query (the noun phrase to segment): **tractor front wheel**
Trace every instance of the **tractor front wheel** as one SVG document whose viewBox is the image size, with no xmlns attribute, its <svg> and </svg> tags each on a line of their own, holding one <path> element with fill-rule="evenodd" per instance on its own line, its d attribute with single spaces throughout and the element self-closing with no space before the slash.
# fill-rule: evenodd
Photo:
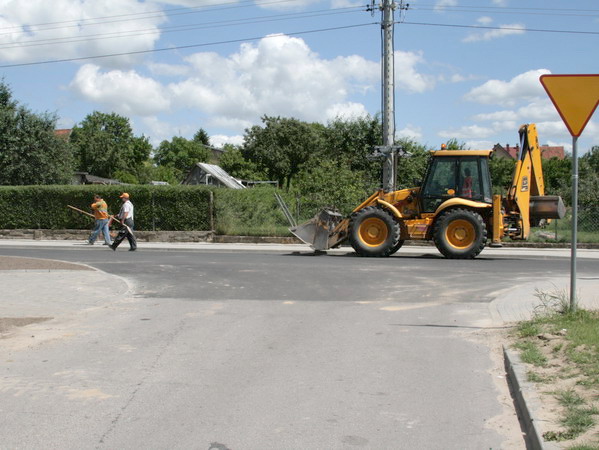
<svg viewBox="0 0 599 450">
<path fill-rule="evenodd" d="M 396 251 L 401 246 L 399 238 L 400 236 L 400 229 L 399 225 L 388 211 L 374 206 L 369 206 L 353 214 L 351 217 L 349 228 L 349 239 L 350 243 L 358 255 L 369 257 L 385 257 L 390 255 Z"/>
<path fill-rule="evenodd" d="M 449 210 L 441 213 L 436 222 L 433 233 L 433 239 L 436 246 L 441 253 L 446 257 L 452 259 L 471 259 L 476 257 L 483 249 L 487 240 L 487 231 L 486 226 L 481 215 L 474 211 L 465 209 L 457 209 Z"/>
</svg>

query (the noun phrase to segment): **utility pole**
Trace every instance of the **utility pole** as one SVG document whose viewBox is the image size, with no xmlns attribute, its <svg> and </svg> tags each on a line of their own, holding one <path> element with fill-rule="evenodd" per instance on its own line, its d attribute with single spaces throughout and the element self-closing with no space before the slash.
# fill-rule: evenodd
<svg viewBox="0 0 599 450">
<path fill-rule="evenodd" d="M 395 125 L 394 94 L 394 15 L 396 5 L 394 0 L 383 0 L 380 8 L 382 11 L 382 76 L 382 123 L 383 145 L 381 150 L 385 157 L 383 165 L 383 180 L 382 184 L 383 190 L 387 192 L 396 190 L 396 167 L 394 147 Z"/>
<path fill-rule="evenodd" d="M 404 0 L 399 0 L 399 4 L 392 0 L 383 0 L 379 7 L 382 12 L 382 77 L 382 125 L 383 145 L 376 147 L 375 155 L 384 155 L 382 187 L 385 192 L 396 191 L 396 182 L 397 152 L 399 148 L 394 144 L 395 130 L 394 65 L 394 26 L 395 22 L 394 15 L 395 10 L 405 11 L 409 8 L 409 4 L 404 4 Z M 374 14 L 374 0 L 372 0 L 369 10 Z"/>
</svg>

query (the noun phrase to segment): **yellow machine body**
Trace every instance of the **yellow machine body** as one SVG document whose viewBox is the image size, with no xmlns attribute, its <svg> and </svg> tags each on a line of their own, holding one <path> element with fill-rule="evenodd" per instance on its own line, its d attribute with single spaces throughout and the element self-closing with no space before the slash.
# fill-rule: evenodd
<svg viewBox="0 0 599 450">
<path fill-rule="evenodd" d="M 513 239 L 528 239 L 531 225 L 546 220 L 563 217 L 565 210 L 560 197 L 545 195 L 541 157 L 535 124 L 521 126 L 519 131 L 521 144 L 512 182 L 504 199 L 499 195 L 492 196 L 488 163 L 492 150 L 433 150 L 422 186 L 390 192 L 377 191 L 354 209 L 349 218 L 343 218 L 333 211 L 324 211 L 305 224 L 290 229 L 294 234 L 317 250 L 325 250 L 339 245 L 348 238 L 358 254 L 365 256 L 390 256 L 407 240 L 432 240 L 447 258 L 471 258 L 477 256 L 490 238 L 492 243 L 499 244 L 506 235 Z"/>
</svg>

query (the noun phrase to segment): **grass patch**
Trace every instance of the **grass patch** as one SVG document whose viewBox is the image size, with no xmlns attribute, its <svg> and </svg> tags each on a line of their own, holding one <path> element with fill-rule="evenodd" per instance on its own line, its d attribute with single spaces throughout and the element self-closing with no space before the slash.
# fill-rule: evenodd
<svg viewBox="0 0 599 450">
<path fill-rule="evenodd" d="M 515 347 L 520 350 L 520 356 L 523 362 L 539 367 L 545 366 L 547 363 L 547 359 L 533 342 L 523 342 L 521 343 L 517 343 Z"/>
<path fill-rule="evenodd" d="M 537 296 L 541 301 L 541 305 L 535 312 L 534 319 L 518 323 L 512 333 L 514 342 L 513 347 L 517 349 L 523 362 L 530 365 L 527 374 L 528 381 L 544 385 L 544 395 L 552 395 L 561 407 L 559 422 L 555 424 L 558 429 L 546 432 L 543 436 L 546 441 L 570 441 L 577 445 L 566 448 L 575 449 L 590 449 L 599 450 L 599 311 L 591 311 L 580 309 L 571 312 L 566 293 L 546 293 L 538 292 Z M 583 435 L 587 437 L 586 442 L 575 442 Z"/>
<path fill-rule="evenodd" d="M 524 321 L 526 322 L 521 322 L 517 324 L 516 330 L 520 338 L 524 338 L 531 337 L 538 335 L 541 331 L 540 326 L 536 323 L 532 321 Z"/>
<path fill-rule="evenodd" d="M 541 375 L 533 371 L 528 371 L 527 374 L 527 380 L 531 382 L 540 384 L 545 383 L 549 383 L 554 380 L 554 377 L 546 376 Z"/>
</svg>

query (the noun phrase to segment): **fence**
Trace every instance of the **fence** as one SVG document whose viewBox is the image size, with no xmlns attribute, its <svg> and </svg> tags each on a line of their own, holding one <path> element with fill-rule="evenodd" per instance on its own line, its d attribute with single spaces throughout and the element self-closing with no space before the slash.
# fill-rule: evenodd
<svg viewBox="0 0 599 450">
<path fill-rule="evenodd" d="M 571 242 L 572 234 L 572 209 L 568 208 L 566 215 L 563 219 L 555 220 L 544 228 L 536 228 L 532 230 L 531 237 L 531 241 L 560 242 Z M 599 243 L 599 206 L 588 208 L 580 208 L 578 212 L 577 241 L 580 243 Z"/>
</svg>

